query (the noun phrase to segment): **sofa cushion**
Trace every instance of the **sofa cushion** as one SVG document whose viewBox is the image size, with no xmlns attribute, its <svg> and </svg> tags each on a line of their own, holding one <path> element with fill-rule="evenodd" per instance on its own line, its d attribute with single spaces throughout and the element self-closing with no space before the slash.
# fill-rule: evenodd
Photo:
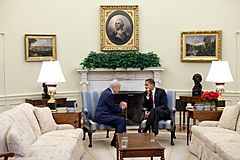
<svg viewBox="0 0 240 160">
<path fill-rule="evenodd" d="M 21 105 L 14 107 L 17 109 L 23 112 L 28 120 L 32 129 L 33 129 L 33 131 L 36 137 L 39 137 L 41 135 L 41 131 L 37 120 L 34 113 L 34 106 L 28 103 L 22 103 L 24 104 L 19 104 Z"/>
<path fill-rule="evenodd" d="M 223 143 L 219 143 L 217 146 L 217 152 L 219 156 L 220 157 L 225 160 L 240 160 L 240 142 L 225 142 Z"/>
<path fill-rule="evenodd" d="M 78 157 L 84 156 L 85 150 L 83 146 L 83 141 L 81 140 L 82 134 L 82 129 L 72 129 L 70 130 L 58 130 L 50 132 L 48 132 L 40 136 L 37 140 L 31 147 L 27 155 L 25 156 L 31 159 L 49 159 L 53 160 L 82 159 Z"/>
<path fill-rule="evenodd" d="M 8 134 L 7 135 L 7 143 L 8 149 L 9 151 L 14 153 L 18 156 L 23 156 L 27 153 L 29 149 L 31 144 L 36 140 L 35 134 L 33 132 L 29 123 L 21 123 L 17 122 L 13 124 L 9 130 Z"/>
<path fill-rule="evenodd" d="M 239 115 L 236 127 L 236 130 L 239 134 L 240 132 L 240 115 Z"/>
<path fill-rule="evenodd" d="M 239 133 L 240 133 L 240 113 L 239 113 L 238 120 L 237 120 L 237 124 L 236 124 L 236 131 Z M 238 102 L 239 105 L 240 101 Z M 239 112 L 240 112 L 240 111 Z"/>
<path fill-rule="evenodd" d="M 43 134 L 47 132 L 53 131 L 57 129 L 57 125 L 54 120 L 50 109 L 48 107 L 38 108 L 40 107 L 35 107 L 34 110 L 36 116 L 39 123 L 40 128 L 42 133 Z"/>
<path fill-rule="evenodd" d="M 232 106 L 226 106 L 224 109 L 219 121 L 218 126 L 219 127 L 232 130 L 236 130 L 236 124 L 238 117 L 240 108 L 240 104 L 238 103 Z"/>
<path fill-rule="evenodd" d="M 9 130 L 14 122 L 11 118 L 6 115 L 5 116 L 2 112 L 0 115 L 0 152 L 8 152 L 7 143 L 7 142 L 6 138 Z"/>
<path fill-rule="evenodd" d="M 192 129 L 192 133 L 198 138 L 204 142 L 206 146 L 214 152 L 217 152 L 216 149 L 218 143 L 226 142 L 237 141 L 240 143 L 240 134 L 237 133 L 237 132 L 230 130 L 217 127 L 203 127 L 193 126 Z"/>
</svg>

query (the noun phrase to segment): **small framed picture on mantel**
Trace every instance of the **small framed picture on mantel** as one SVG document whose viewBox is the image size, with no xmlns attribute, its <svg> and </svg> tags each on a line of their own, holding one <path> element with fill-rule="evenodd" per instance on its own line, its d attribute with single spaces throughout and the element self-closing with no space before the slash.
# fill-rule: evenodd
<svg viewBox="0 0 240 160">
<path fill-rule="evenodd" d="M 43 61 L 52 60 L 56 60 L 57 56 L 56 55 L 56 35 L 49 35 L 31 34 L 25 34 L 25 59 L 27 62 L 34 61 Z"/>
<path fill-rule="evenodd" d="M 222 33 L 219 29 L 215 31 L 196 31 L 182 32 L 181 35 L 181 61 L 184 62 L 210 62 L 216 60 L 221 60 L 221 37 Z"/>
</svg>

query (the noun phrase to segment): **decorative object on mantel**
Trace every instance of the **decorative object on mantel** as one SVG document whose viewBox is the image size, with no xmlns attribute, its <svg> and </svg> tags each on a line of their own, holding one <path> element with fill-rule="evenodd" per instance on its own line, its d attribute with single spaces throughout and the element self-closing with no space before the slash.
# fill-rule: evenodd
<svg viewBox="0 0 240 160">
<path fill-rule="evenodd" d="M 194 86 L 192 90 L 192 96 L 201 96 L 202 94 L 202 85 L 200 83 L 202 80 L 202 76 L 200 74 L 196 73 L 196 75 L 195 73 L 192 79 L 194 82 Z"/>
<path fill-rule="evenodd" d="M 100 17 L 101 22 L 100 27 L 101 25 L 101 51 L 126 50 L 138 50 L 139 48 L 139 38 L 138 11 L 138 6 L 136 5 L 128 5 L 124 6 L 122 5 L 120 6 L 101 6 L 101 19 Z"/>
<path fill-rule="evenodd" d="M 85 58 L 83 62 L 80 63 L 80 65 L 83 65 L 82 69 L 86 68 L 90 70 L 90 69 L 101 68 L 106 68 L 110 69 L 123 68 L 125 69 L 130 68 L 140 68 L 142 71 L 144 68 L 151 67 L 159 67 L 161 66 L 160 62 L 160 58 L 155 54 L 153 52 L 143 53 L 136 51 L 130 51 L 120 52 L 114 51 L 105 53 L 101 52 L 97 52 L 91 51 L 87 58 Z"/>
</svg>

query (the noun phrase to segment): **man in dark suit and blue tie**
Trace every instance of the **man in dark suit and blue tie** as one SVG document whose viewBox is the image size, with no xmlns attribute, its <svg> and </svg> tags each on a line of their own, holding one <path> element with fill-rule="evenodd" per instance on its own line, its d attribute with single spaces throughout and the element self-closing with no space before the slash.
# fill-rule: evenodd
<svg viewBox="0 0 240 160">
<path fill-rule="evenodd" d="M 122 101 L 120 104 L 116 104 L 115 99 L 115 94 L 118 94 L 121 86 L 119 81 L 117 80 L 112 80 L 108 88 L 104 91 L 102 93 L 99 99 L 97 107 L 95 112 L 94 121 L 97 121 L 95 122 L 100 123 L 112 126 L 115 128 L 115 133 L 120 133 L 126 132 L 126 121 L 123 117 L 118 115 L 118 114 L 122 112 L 123 109 L 127 108 L 127 103 Z M 111 146 L 115 146 L 116 141 L 116 137 L 114 133 L 113 141 L 112 139 L 111 144 Z"/>
<path fill-rule="evenodd" d="M 146 114 L 145 114 L 147 118 L 146 126 L 143 131 L 145 133 L 149 130 L 152 125 L 152 130 L 156 136 L 158 133 L 158 122 L 161 120 L 170 120 L 171 118 L 171 114 L 170 110 L 167 105 L 167 97 L 166 93 L 164 89 L 155 87 L 155 81 L 152 79 L 148 79 L 146 80 L 145 81 L 145 87 L 146 91 L 144 93 L 144 97 L 143 108 L 147 108 Z"/>
</svg>

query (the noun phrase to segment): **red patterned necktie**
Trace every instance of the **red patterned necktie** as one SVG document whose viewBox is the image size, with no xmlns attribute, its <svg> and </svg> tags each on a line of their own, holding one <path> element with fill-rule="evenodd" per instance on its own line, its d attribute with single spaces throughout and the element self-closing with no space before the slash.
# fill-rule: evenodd
<svg viewBox="0 0 240 160">
<path fill-rule="evenodd" d="M 150 105 L 153 106 L 153 96 L 152 91 L 150 91 L 149 98 Z"/>
</svg>

